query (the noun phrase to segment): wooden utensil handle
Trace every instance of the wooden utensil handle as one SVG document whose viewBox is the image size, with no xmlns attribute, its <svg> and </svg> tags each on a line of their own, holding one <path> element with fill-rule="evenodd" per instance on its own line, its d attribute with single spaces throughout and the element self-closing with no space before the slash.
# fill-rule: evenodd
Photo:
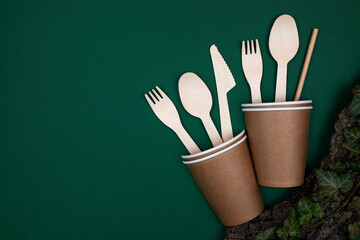
<svg viewBox="0 0 360 240">
<path fill-rule="evenodd" d="M 203 124 L 207 132 L 212 143 L 214 147 L 222 143 L 223 143 L 223 141 L 220 136 L 210 116 L 210 115 L 207 116 L 203 118 L 202 117 Z"/>
<path fill-rule="evenodd" d="M 233 138 L 233 134 L 231 121 L 227 96 L 225 93 L 221 98 L 220 94 L 218 98 L 219 102 L 219 108 L 220 114 L 221 130 L 222 140 L 225 141 L 227 141 Z"/>
<path fill-rule="evenodd" d="M 250 87 L 251 91 L 252 103 L 262 103 L 261 93 L 260 89 L 260 85 L 257 86 L 253 85 L 251 86 Z"/>
<path fill-rule="evenodd" d="M 190 136 L 181 124 L 180 126 L 175 129 L 173 129 L 184 145 L 190 154 L 193 154 L 201 152 L 201 151 L 197 145 Z"/>
<path fill-rule="evenodd" d="M 286 101 L 286 97 L 287 73 L 287 64 L 282 64 L 278 63 L 277 76 L 276 85 L 276 89 L 275 102 L 284 102 Z"/>
</svg>

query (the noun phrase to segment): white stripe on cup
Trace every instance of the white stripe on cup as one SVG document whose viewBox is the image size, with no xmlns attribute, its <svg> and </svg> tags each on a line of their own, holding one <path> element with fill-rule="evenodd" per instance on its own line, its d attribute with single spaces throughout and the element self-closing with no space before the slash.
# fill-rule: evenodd
<svg viewBox="0 0 360 240">
<path fill-rule="evenodd" d="M 202 152 L 190 155 L 184 155 L 180 156 L 184 159 L 187 159 L 200 156 L 207 153 L 211 152 L 223 147 L 224 146 L 235 141 L 241 137 L 245 132 L 245 130 L 241 130 L 243 131 L 235 137 L 215 147 L 209 149 L 205 151 L 202 151 Z"/>
<path fill-rule="evenodd" d="M 265 111 L 281 111 L 298 110 L 304 110 L 313 109 L 313 107 L 311 106 L 308 106 L 304 107 L 296 107 L 280 108 L 243 108 L 242 111 L 244 112 L 248 112 L 246 111 L 250 112 Z"/>
<path fill-rule="evenodd" d="M 229 147 L 222 150 L 213 154 L 200 159 L 189 161 L 184 161 L 182 162 L 186 165 L 188 165 L 204 161 L 210 159 L 219 155 L 227 151 L 228 151 L 242 143 L 247 137 L 246 134 L 241 140 L 230 146 Z"/>
<path fill-rule="evenodd" d="M 312 102 L 312 100 L 304 100 L 300 101 L 294 101 L 280 102 L 262 103 L 255 103 L 245 104 L 241 104 L 242 107 L 250 107 L 267 106 L 275 106 L 290 105 L 307 104 L 311 104 Z"/>
</svg>

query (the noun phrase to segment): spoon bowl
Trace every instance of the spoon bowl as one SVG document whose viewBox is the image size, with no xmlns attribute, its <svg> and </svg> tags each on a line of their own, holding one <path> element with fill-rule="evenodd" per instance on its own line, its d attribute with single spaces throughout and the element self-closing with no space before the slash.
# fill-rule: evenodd
<svg viewBox="0 0 360 240">
<path fill-rule="evenodd" d="M 298 50 L 299 46 L 299 37 L 297 28 L 295 20 L 290 15 L 284 14 L 277 18 L 272 27 L 269 38 L 269 46 L 271 54 L 276 61 L 282 63 L 288 63 L 296 54 Z"/>
<path fill-rule="evenodd" d="M 210 91 L 206 85 L 199 76 L 194 73 L 189 72 L 185 73 L 180 77 L 178 85 L 180 98 L 183 105 L 186 110 L 192 115 L 201 119 L 213 145 L 213 146 L 217 146 L 223 142 L 210 116 L 210 112 L 212 107 L 212 97 Z"/>
<path fill-rule="evenodd" d="M 192 115 L 199 118 L 208 115 L 212 107 L 212 97 L 210 91 L 206 85 L 199 76 L 194 73 L 188 72 L 182 75 L 179 80 L 178 85 L 180 98 L 183 105 L 186 110 Z"/>
</svg>

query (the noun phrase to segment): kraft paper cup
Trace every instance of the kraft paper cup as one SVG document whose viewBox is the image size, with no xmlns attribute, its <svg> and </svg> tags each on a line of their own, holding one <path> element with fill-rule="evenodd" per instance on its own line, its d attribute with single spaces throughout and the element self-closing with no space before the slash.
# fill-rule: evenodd
<svg viewBox="0 0 360 240">
<path fill-rule="evenodd" d="M 199 159 L 183 162 L 187 166 L 199 188 L 206 199 L 223 224 L 227 226 L 235 226 L 249 221 L 259 215 L 263 210 L 264 206 L 262 198 L 256 179 L 255 173 L 251 159 L 246 138 L 246 136 L 240 140 L 235 142 L 226 148 L 214 153 Z"/>
<path fill-rule="evenodd" d="M 245 130 L 242 130 L 240 134 L 239 134 L 233 138 L 219 145 L 202 152 L 190 155 L 184 155 L 180 156 L 186 161 L 188 161 L 202 158 L 210 155 L 214 153 L 224 149 L 238 141 L 240 141 L 245 135 Z"/>
<path fill-rule="evenodd" d="M 259 185 L 271 187 L 294 187 L 302 185 L 304 181 L 305 166 L 306 160 L 308 137 L 310 114 L 310 110 L 314 107 L 310 106 L 289 107 L 285 105 L 280 108 L 276 107 L 272 108 L 243 108 L 245 115 L 245 119 L 249 140 L 250 149 Z"/>
<path fill-rule="evenodd" d="M 261 103 L 245 104 L 240 105 L 244 108 L 277 108 L 292 107 L 296 107 L 309 106 L 312 104 L 312 100 L 304 100 L 300 101 L 296 101 L 278 102 Z"/>
</svg>

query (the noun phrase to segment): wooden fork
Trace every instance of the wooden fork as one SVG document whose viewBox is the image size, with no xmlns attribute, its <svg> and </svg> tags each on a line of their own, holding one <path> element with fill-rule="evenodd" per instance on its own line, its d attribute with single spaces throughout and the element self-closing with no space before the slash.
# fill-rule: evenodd
<svg viewBox="0 0 360 240">
<path fill-rule="evenodd" d="M 174 131 L 186 147 L 190 154 L 193 154 L 201 152 L 199 148 L 184 128 L 182 124 L 178 113 L 176 108 L 173 103 L 170 99 L 160 88 L 156 86 L 156 88 L 159 94 L 153 89 L 147 93 L 149 93 L 150 97 L 145 93 L 145 97 L 150 106 L 158 118 L 168 127 Z"/>
<path fill-rule="evenodd" d="M 254 47 L 254 42 L 255 41 L 251 40 L 251 48 L 248 40 L 246 42 L 242 40 L 242 65 L 243 71 L 251 90 L 252 103 L 260 103 L 262 102 L 260 86 L 263 71 L 263 67 L 261 54 L 259 44 L 256 38 L 256 50 Z M 244 48 L 246 44 L 246 49 Z"/>
</svg>

